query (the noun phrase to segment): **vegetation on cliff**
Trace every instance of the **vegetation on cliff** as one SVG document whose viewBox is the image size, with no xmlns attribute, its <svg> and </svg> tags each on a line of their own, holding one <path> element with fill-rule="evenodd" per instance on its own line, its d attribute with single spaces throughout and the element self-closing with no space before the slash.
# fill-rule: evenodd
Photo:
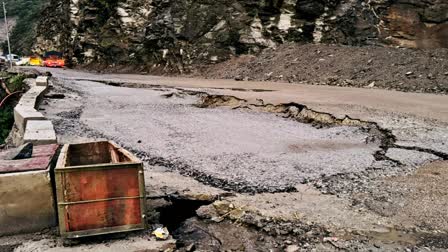
<svg viewBox="0 0 448 252">
<path fill-rule="evenodd" d="M 4 106 L 0 107 L 0 144 L 3 144 L 5 140 L 9 134 L 14 123 L 14 119 L 13 112 L 14 104 L 17 102 L 16 97 L 14 97 L 5 102 Z M 0 73 L 0 77 L 5 78 L 11 77 L 6 83 L 7 88 L 11 92 L 21 91 L 24 87 L 24 83 L 25 75 L 15 75 L 11 76 L 3 72 Z M 0 87 L 0 101 L 4 99 L 8 95 L 4 89 Z"/>
<path fill-rule="evenodd" d="M 36 25 L 40 17 L 40 14 L 44 5 L 49 1 L 46 0 L 6 0 L 7 16 L 10 17 L 17 17 L 17 24 L 13 29 L 11 33 L 11 45 L 13 53 L 22 54 L 30 54 L 33 43 L 36 36 Z M 0 12 L 0 17 L 4 19 L 3 11 Z M 3 46 L 3 49 L 6 49 L 6 42 Z"/>
</svg>

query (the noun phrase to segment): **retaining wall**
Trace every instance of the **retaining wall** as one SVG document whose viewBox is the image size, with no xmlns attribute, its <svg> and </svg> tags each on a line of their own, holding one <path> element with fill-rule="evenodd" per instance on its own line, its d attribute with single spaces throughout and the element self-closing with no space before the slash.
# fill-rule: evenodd
<svg viewBox="0 0 448 252">
<path fill-rule="evenodd" d="M 39 76 L 38 78 L 30 82 L 30 89 L 23 95 L 18 104 L 14 109 L 14 114 L 15 124 L 21 138 L 18 142 L 21 144 L 31 142 L 35 145 L 37 145 L 57 143 L 57 140 L 53 125 L 50 121 L 46 119 L 44 115 L 37 110 L 40 101 L 48 88 L 49 78 L 45 76 Z"/>
<path fill-rule="evenodd" d="M 16 132 L 12 137 L 15 144 L 21 144 L 30 142 L 34 144 L 33 155 L 30 159 L 16 160 L 0 160 L 0 235 L 6 235 L 39 231 L 45 228 L 56 226 L 56 212 L 54 206 L 55 203 L 50 174 L 52 167 L 52 160 L 58 148 L 56 136 L 52 122 L 46 119 L 44 115 L 37 110 L 39 104 L 48 88 L 49 78 L 44 76 L 34 79 L 26 79 L 30 88 L 21 98 L 18 104 L 14 109 L 14 115 Z"/>
</svg>

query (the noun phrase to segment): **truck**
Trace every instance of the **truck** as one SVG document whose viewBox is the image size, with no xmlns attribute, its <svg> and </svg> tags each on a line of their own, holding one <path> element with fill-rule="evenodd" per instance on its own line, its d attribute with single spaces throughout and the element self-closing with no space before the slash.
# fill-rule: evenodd
<svg viewBox="0 0 448 252">
<path fill-rule="evenodd" d="M 61 52 L 53 51 L 48 51 L 50 52 L 46 52 L 44 55 L 43 65 L 46 67 L 58 67 L 62 68 L 65 67 L 65 58 L 64 60 L 63 55 Z"/>
</svg>

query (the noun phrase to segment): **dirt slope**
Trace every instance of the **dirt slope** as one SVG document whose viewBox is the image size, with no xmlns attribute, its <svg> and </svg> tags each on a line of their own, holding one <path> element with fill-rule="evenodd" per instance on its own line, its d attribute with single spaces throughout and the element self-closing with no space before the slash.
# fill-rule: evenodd
<svg viewBox="0 0 448 252">
<path fill-rule="evenodd" d="M 289 44 L 280 46 L 276 49 L 266 50 L 257 57 L 251 56 L 243 56 L 229 60 L 225 62 L 203 68 L 195 75 L 210 78 L 227 78 L 241 80 L 284 81 L 322 85 L 377 88 L 389 89 L 410 92 L 419 92 L 448 94 L 448 49 L 421 50 L 397 48 L 369 47 L 350 47 L 344 46 L 307 44 L 303 45 Z"/>
</svg>

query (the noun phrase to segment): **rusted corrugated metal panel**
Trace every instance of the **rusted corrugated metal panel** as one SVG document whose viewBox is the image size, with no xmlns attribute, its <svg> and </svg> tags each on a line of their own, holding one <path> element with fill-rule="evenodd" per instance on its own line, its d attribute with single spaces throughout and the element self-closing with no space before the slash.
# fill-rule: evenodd
<svg viewBox="0 0 448 252">
<path fill-rule="evenodd" d="M 138 159 L 128 152 L 118 147 L 113 142 L 98 142 L 89 144 L 65 145 L 61 152 L 56 169 L 56 184 L 60 230 L 62 236 L 70 238 L 143 229 L 145 225 L 144 213 L 145 193 L 143 170 L 143 165 Z"/>
</svg>

